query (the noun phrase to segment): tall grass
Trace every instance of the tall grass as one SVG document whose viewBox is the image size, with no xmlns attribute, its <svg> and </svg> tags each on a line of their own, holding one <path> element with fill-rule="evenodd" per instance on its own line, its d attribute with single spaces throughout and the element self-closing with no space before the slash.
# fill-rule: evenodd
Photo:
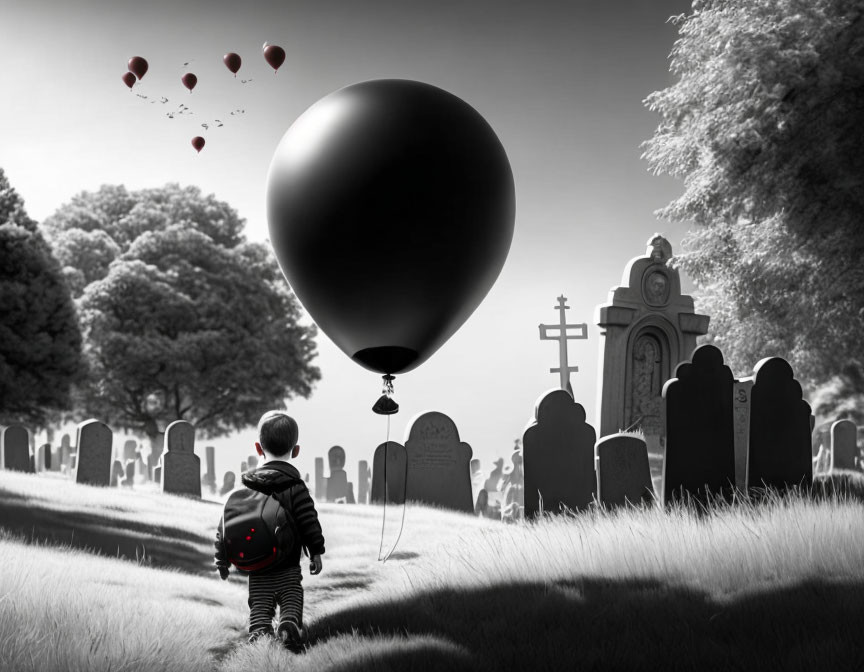
<svg viewBox="0 0 864 672">
<path fill-rule="evenodd" d="M 8 569 L 0 577 L 0 670 L 243 670 L 553 670 L 557 669 L 806 670 L 864 670 L 864 504 L 836 492 L 854 489 L 857 476 L 841 487 L 823 487 L 815 497 L 779 497 L 714 507 L 700 514 L 688 507 L 604 510 L 508 525 L 430 507 L 408 504 L 400 542 L 386 563 L 378 561 L 380 544 L 385 555 L 399 534 L 402 507 L 388 506 L 382 539 L 382 507 L 318 504 L 327 547 L 321 576 L 304 575 L 310 644 L 306 652 L 295 656 L 268 640 L 246 645 L 246 585 L 241 576 L 222 583 L 209 568 L 211 549 L 205 547 L 220 512 L 216 505 L 163 495 L 47 483 L 40 477 L 0 473 L 0 503 L 2 515 L 27 507 L 52 513 L 35 519 L 76 528 L 98 514 L 115 529 L 144 540 L 157 535 L 201 547 L 202 565 L 163 553 L 163 561 L 176 569 L 158 569 L 150 562 L 103 557 L 88 551 L 0 540 Z M 37 527 L 25 531 L 27 539 L 48 539 Z M 16 526 L 3 516 L 2 527 Z"/>
</svg>

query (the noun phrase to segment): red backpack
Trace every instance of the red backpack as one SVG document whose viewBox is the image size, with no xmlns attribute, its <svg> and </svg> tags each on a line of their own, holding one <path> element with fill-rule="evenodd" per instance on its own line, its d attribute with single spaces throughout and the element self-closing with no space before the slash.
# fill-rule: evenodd
<svg viewBox="0 0 864 672">
<path fill-rule="evenodd" d="M 242 488 L 231 493 L 225 504 L 222 519 L 222 537 L 228 559 L 239 571 L 249 573 L 277 566 L 283 561 L 286 553 L 298 543 L 298 535 L 292 516 L 274 495 L 269 495 L 247 488 Z M 294 478 L 288 487 L 299 481 Z"/>
</svg>

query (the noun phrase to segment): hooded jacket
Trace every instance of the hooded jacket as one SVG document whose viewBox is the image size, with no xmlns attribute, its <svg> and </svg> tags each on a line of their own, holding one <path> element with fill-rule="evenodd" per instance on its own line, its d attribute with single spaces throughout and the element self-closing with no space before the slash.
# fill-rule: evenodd
<svg viewBox="0 0 864 672">
<path fill-rule="evenodd" d="M 301 547 L 305 547 L 310 555 L 319 555 L 325 552 L 323 534 L 311 496 L 297 469 L 292 465 L 284 461 L 274 460 L 266 463 L 260 467 L 246 472 L 242 475 L 241 480 L 244 486 L 262 493 L 274 495 L 293 520 L 301 542 L 290 549 L 283 549 L 287 552 L 285 563 L 280 563 L 279 567 L 292 566 L 299 566 Z M 221 518 L 216 533 L 215 550 L 215 564 L 217 568 L 229 568 L 227 553 L 222 536 L 222 523 Z"/>
</svg>

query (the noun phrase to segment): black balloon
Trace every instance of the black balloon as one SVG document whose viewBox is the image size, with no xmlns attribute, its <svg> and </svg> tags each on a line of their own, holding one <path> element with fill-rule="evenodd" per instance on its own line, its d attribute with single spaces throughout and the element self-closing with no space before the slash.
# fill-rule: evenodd
<svg viewBox="0 0 864 672">
<path fill-rule="evenodd" d="M 391 374 L 409 371 L 427 360 L 465 321 L 485 297 L 501 271 L 512 241 L 515 213 L 515 189 L 509 161 L 497 136 L 482 116 L 460 98 L 431 85 L 407 80 L 372 80 L 341 89 L 316 102 L 287 130 L 274 155 L 268 175 L 267 200 L 270 240 L 285 277 L 312 319 L 344 352 L 369 370 Z"/>
</svg>

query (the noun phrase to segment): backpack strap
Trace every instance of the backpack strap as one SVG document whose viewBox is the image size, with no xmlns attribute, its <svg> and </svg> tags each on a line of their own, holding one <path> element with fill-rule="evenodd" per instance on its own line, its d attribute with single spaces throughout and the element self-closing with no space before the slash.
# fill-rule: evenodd
<svg viewBox="0 0 864 672">
<path fill-rule="evenodd" d="M 274 492 L 270 495 L 286 510 L 288 524 L 292 527 L 297 542 L 305 555 L 309 556 L 308 550 L 301 540 L 298 527 L 294 516 L 293 507 L 290 495 L 288 492 L 294 485 L 301 484 L 305 485 L 305 481 L 289 475 L 289 480 L 285 487 L 280 490 Z"/>
</svg>

